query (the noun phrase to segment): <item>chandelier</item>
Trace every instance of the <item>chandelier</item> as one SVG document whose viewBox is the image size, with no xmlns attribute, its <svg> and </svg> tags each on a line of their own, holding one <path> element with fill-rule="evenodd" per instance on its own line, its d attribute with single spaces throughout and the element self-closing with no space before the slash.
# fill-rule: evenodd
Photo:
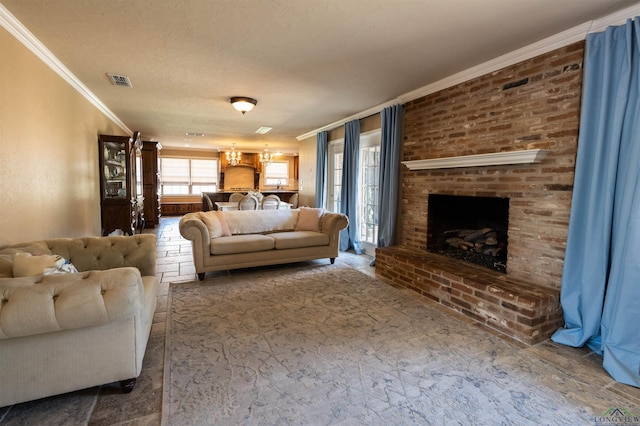
<svg viewBox="0 0 640 426">
<path fill-rule="evenodd" d="M 273 159 L 273 155 L 269 153 L 267 147 L 267 143 L 265 146 L 264 153 L 261 153 L 259 157 L 261 164 L 262 162 L 264 166 L 270 165 Z"/>
<path fill-rule="evenodd" d="M 241 160 L 241 153 L 235 151 L 235 143 L 233 143 L 232 146 L 232 150 L 231 152 L 227 151 L 226 154 L 227 161 L 231 166 L 235 166 L 239 164 Z"/>
</svg>

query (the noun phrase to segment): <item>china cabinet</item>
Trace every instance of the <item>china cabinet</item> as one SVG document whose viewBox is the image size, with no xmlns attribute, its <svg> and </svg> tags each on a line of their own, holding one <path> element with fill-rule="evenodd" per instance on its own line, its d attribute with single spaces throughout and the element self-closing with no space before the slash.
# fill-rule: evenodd
<svg viewBox="0 0 640 426">
<path fill-rule="evenodd" d="M 142 143 L 139 132 L 135 132 L 134 137 L 122 136 L 100 135 L 99 140 L 100 189 L 102 232 L 104 236 L 117 230 L 132 235 L 138 227 L 141 231 L 144 226 L 144 207 L 142 189 L 142 170 L 141 147 Z"/>
</svg>

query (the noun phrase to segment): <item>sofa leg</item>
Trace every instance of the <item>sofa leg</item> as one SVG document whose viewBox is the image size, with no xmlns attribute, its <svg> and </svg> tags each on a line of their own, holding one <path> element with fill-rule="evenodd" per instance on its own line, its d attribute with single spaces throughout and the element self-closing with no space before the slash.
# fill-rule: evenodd
<svg viewBox="0 0 640 426">
<path fill-rule="evenodd" d="M 330 257 L 330 263 L 333 264 L 334 264 L 335 260 L 336 259 L 332 257 L 331 259 Z"/>
<path fill-rule="evenodd" d="M 133 379 L 129 379 L 120 381 L 120 386 L 123 393 L 130 393 L 134 388 L 136 384 L 136 378 L 131 378 Z"/>
<path fill-rule="evenodd" d="M 200 281 L 204 280 L 205 276 L 205 275 L 204 271 L 203 273 L 198 273 L 197 276 L 198 274 L 198 278 Z"/>
</svg>

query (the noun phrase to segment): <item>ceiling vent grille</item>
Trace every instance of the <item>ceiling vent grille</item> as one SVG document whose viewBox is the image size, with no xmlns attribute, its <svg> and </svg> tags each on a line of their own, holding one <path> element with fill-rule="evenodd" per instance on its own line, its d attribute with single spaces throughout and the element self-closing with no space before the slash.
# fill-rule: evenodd
<svg viewBox="0 0 640 426">
<path fill-rule="evenodd" d="M 132 88 L 133 87 L 128 77 L 126 76 L 114 74 L 107 74 L 113 85 Z"/>
</svg>

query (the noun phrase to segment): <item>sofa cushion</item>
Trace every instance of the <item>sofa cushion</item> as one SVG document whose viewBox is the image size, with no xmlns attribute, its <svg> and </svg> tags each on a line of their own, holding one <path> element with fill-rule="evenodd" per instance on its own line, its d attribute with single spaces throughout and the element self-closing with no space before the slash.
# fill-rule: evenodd
<svg viewBox="0 0 640 426">
<path fill-rule="evenodd" d="M 324 246 L 329 245 L 329 235 L 323 233 L 311 231 L 293 231 L 289 232 L 284 232 L 269 234 L 269 236 L 275 240 L 275 249 L 291 249 L 316 246 Z"/>
<path fill-rule="evenodd" d="M 235 235 L 242 234 L 260 234 L 272 232 L 287 231 L 294 230 L 298 218 L 299 210 L 279 209 L 277 210 L 248 210 L 226 211 L 220 212 L 228 224 L 231 234 Z"/>
<path fill-rule="evenodd" d="M 320 219 L 322 215 L 324 210 L 321 208 L 308 208 L 302 207 L 298 210 L 300 211 L 298 218 L 295 228 L 296 231 L 320 231 Z"/>
<path fill-rule="evenodd" d="M 264 251 L 274 249 L 275 246 L 273 238 L 258 234 L 250 234 L 246 235 L 237 235 L 226 237 L 222 237 L 211 240 L 210 249 L 210 253 L 214 255 L 231 254 Z"/>
<path fill-rule="evenodd" d="M 143 296 L 142 281 L 139 271 L 131 266 L 103 271 L 94 271 L 77 274 L 44 276 L 12 279 L 0 279 L 0 339 L 24 336 L 50 332 L 102 325 L 112 321 L 121 321 L 132 317 L 139 311 Z"/>
</svg>

